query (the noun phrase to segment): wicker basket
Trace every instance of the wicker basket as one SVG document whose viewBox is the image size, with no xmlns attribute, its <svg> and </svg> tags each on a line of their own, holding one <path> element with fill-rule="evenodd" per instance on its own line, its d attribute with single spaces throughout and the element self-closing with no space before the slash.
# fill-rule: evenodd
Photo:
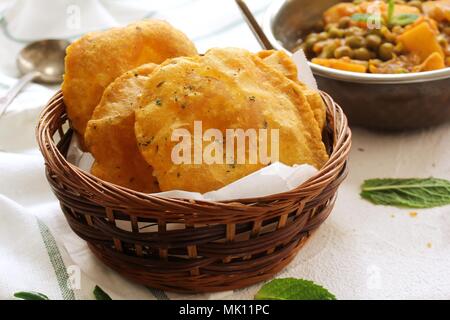
<svg viewBox="0 0 450 320">
<path fill-rule="evenodd" d="M 69 127 L 62 95 L 57 93 L 42 112 L 37 129 L 37 139 L 46 164 L 47 178 L 73 231 L 88 243 L 91 250 L 101 261 L 127 278 L 144 285 L 165 290 L 181 292 L 209 292 L 242 288 L 269 278 L 284 268 L 293 258 L 311 234 L 328 216 L 334 204 L 337 188 L 347 175 L 347 158 L 351 143 L 351 133 L 341 109 L 328 95 L 322 94 L 328 109 L 328 118 L 324 139 L 330 154 L 330 159 L 318 174 L 293 191 L 261 198 L 219 202 L 167 199 L 137 192 L 103 181 L 67 162 L 66 156 L 73 132 Z"/>
</svg>

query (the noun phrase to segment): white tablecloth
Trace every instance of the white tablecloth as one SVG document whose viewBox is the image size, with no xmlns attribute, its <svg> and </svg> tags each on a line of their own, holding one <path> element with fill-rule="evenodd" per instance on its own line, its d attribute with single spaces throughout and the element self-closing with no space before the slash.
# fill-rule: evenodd
<svg viewBox="0 0 450 320">
<path fill-rule="evenodd" d="M 373 205 L 359 198 L 359 188 L 364 179 L 384 177 L 436 177 L 450 179 L 450 124 L 437 128 L 401 134 L 379 134 L 360 129 L 353 129 L 353 147 L 350 157 L 350 174 L 340 189 L 336 206 L 331 215 L 287 269 L 277 277 L 291 276 L 313 280 L 326 287 L 340 299 L 413 299 L 450 298 L 450 206 L 426 210 L 406 210 Z M 21 94 L 0 122 L 0 299 L 9 299 L 15 291 L 34 290 L 47 294 L 53 299 L 92 299 L 92 289 L 97 283 L 115 299 L 178 299 L 182 298 L 235 299 L 251 299 L 261 285 L 255 285 L 245 289 L 208 295 L 185 296 L 146 288 L 130 283 L 97 261 L 88 251 L 84 242 L 75 236 L 66 223 L 44 176 L 43 160 L 34 141 L 34 129 L 39 111 L 56 89 L 32 85 Z M 164 2 L 164 8 L 159 8 L 156 1 L 146 2 L 149 11 L 155 11 L 186 32 L 196 43 L 200 51 L 216 46 L 238 46 L 258 51 L 258 44 L 244 23 L 233 1 L 178 0 Z M 15 81 L 17 74 L 14 63 L 15 55 L 24 44 L 20 39 L 13 39 L 6 33 L 4 24 L 0 32 L 0 94 Z M 269 1 L 253 0 L 248 3 L 260 18 Z M 0 0 L 0 10 L 10 1 Z M 123 15 L 119 20 L 125 22 Z"/>
</svg>

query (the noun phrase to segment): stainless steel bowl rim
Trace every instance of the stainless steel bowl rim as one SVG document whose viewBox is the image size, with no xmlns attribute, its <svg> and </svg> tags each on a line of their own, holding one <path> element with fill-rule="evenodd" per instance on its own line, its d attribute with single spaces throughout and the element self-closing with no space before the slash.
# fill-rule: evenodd
<svg viewBox="0 0 450 320">
<path fill-rule="evenodd" d="M 381 84 L 392 84 L 415 83 L 420 82 L 435 81 L 450 78 L 450 68 L 443 69 L 425 72 L 404 74 L 378 74 L 360 73 L 343 71 L 325 67 L 309 62 L 310 67 L 315 75 L 347 82 Z M 279 11 L 286 0 L 275 0 L 267 9 L 263 18 L 263 25 L 262 25 L 264 32 L 275 49 L 291 52 L 275 38 L 272 28 L 272 22 L 275 16 Z"/>
</svg>

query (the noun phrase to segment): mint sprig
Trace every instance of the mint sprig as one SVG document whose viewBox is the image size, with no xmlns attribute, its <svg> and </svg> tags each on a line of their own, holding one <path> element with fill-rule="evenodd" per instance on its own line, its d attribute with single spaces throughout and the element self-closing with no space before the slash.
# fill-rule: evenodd
<svg viewBox="0 0 450 320">
<path fill-rule="evenodd" d="M 336 297 L 325 288 L 309 280 L 290 278 L 283 278 L 281 279 L 275 279 L 265 284 L 258 292 L 255 296 L 255 300 L 336 300 Z"/>
<path fill-rule="evenodd" d="M 400 26 L 405 26 L 414 22 L 419 18 L 419 14 L 402 14 L 394 16 L 395 12 L 395 0 L 388 0 L 388 17 L 387 21 L 389 26 L 399 25 Z"/>
<path fill-rule="evenodd" d="M 371 14 L 367 13 L 356 13 L 351 16 L 351 20 L 358 22 L 367 22 L 371 16 Z"/>
<path fill-rule="evenodd" d="M 96 285 L 93 291 L 93 293 L 95 297 L 96 300 L 112 300 L 112 298 L 103 290 L 98 286 Z"/>
<path fill-rule="evenodd" d="M 418 14 L 408 13 L 403 14 L 395 15 L 395 4 L 394 0 L 388 0 L 387 24 L 389 26 L 399 25 L 400 26 L 405 26 L 414 23 L 420 17 Z M 379 16 L 366 13 L 356 13 L 351 16 L 352 20 L 356 22 L 368 22 L 372 18 L 375 20 L 379 20 Z"/>
<path fill-rule="evenodd" d="M 414 23 L 418 18 L 419 20 L 419 15 L 415 14 L 401 14 L 392 18 L 390 24 L 393 25 L 405 26 Z"/>
<path fill-rule="evenodd" d="M 395 0 L 388 0 L 388 23 L 390 26 L 393 20 L 395 9 Z"/>
<path fill-rule="evenodd" d="M 23 291 L 19 292 L 14 293 L 14 297 L 15 297 L 22 300 L 49 300 L 48 296 L 45 295 L 41 293 L 32 291 L 29 292 Z"/>
<path fill-rule="evenodd" d="M 22 300 L 50 300 L 47 295 L 38 292 L 30 291 L 29 292 L 25 291 L 20 291 L 22 292 L 18 292 L 14 293 L 14 297 L 15 297 Z M 93 291 L 93 294 L 96 300 L 112 300 L 112 298 L 103 290 L 98 286 L 96 285 Z"/>
<path fill-rule="evenodd" d="M 385 205 L 403 208 L 430 208 L 447 205 L 450 205 L 450 181 L 442 179 L 431 178 L 423 179 L 418 179 L 414 178 L 408 179 L 391 179 L 371 179 L 364 181 L 361 187 L 361 197 L 377 205 Z"/>
</svg>

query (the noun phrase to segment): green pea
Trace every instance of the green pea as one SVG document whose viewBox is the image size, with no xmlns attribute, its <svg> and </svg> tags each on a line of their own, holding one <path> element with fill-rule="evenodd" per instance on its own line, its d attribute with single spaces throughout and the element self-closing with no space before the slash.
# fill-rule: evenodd
<svg viewBox="0 0 450 320">
<path fill-rule="evenodd" d="M 383 31 L 382 29 L 382 33 L 385 40 L 391 43 L 395 43 L 396 41 L 397 36 L 388 29 L 386 27 Z"/>
<path fill-rule="evenodd" d="M 351 18 L 347 16 L 345 16 L 340 19 L 338 24 L 339 28 L 348 28 L 350 26 L 351 22 Z"/>
<path fill-rule="evenodd" d="M 306 38 L 306 40 L 311 39 L 311 38 L 318 39 L 318 33 L 313 32 L 313 33 L 308 34 Z"/>
<path fill-rule="evenodd" d="M 371 34 L 366 37 L 366 43 L 367 47 L 374 50 L 378 49 L 378 48 L 381 44 L 382 40 L 380 36 L 373 34 Z"/>
<path fill-rule="evenodd" d="M 354 50 L 354 58 L 358 60 L 368 61 L 371 57 L 370 51 L 368 49 L 364 48 L 359 48 Z"/>
<path fill-rule="evenodd" d="M 437 39 L 439 43 L 442 47 L 446 47 L 448 46 L 448 42 L 445 36 L 443 35 L 439 35 L 437 38 Z"/>
<path fill-rule="evenodd" d="M 394 26 L 392 30 L 392 32 L 398 35 L 402 34 L 404 32 L 404 28 L 400 26 Z"/>
<path fill-rule="evenodd" d="M 330 36 L 332 38 L 342 38 L 344 35 L 344 31 L 341 29 L 334 27 L 328 30 L 329 37 Z"/>
<path fill-rule="evenodd" d="M 382 36 L 382 33 L 381 28 L 376 28 L 368 30 L 368 34 L 372 34 L 380 36 Z"/>
<path fill-rule="evenodd" d="M 338 26 L 338 24 L 336 23 L 330 23 L 326 25 L 324 29 L 325 29 L 325 31 L 329 32 L 331 29 L 339 27 Z"/>
<path fill-rule="evenodd" d="M 353 57 L 353 53 L 352 49 L 348 46 L 342 46 L 338 48 L 334 51 L 334 57 L 338 59 L 339 59 L 343 57 L 348 57 L 352 58 Z"/>
<path fill-rule="evenodd" d="M 317 42 L 313 45 L 312 50 L 315 54 L 319 55 L 323 50 L 326 45 L 326 42 L 324 41 L 319 41 Z"/>
<path fill-rule="evenodd" d="M 365 46 L 365 39 L 361 36 L 357 36 L 353 35 L 355 36 L 350 36 L 346 38 L 346 45 L 347 45 L 352 48 L 360 48 Z"/>
<path fill-rule="evenodd" d="M 393 58 L 394 49 L 394 45 L 386 42 L 381 45 L 378 52 L 379 54 L 380 59 L 384 60 L 385 61 L 389 60 Z"/>
<path fill-rule="evenodd" d="M 319 32 L 318 39 L 321 41 L 326 40 L 330 37 L 329 36 L 327 32 L 321 32 L 320 34 Z"/>
<path fill-rule="evenodd" d="M 332 43 L 333 44 L 329 44 L 324 47 L 320 56 L 322 58 L 324 58 L 329 59 L 334 57 L 334 53 L 336 49 L 336 44 Z"/>
<path fill-rule="evenodd" d="M 344 32 L 344 36 L 346 37 L 355 35 L 354 34 L 354 32 L 350 29 L 345 29 Z"/>
<path fill-rule="evenodd" d="M 359 36 L 363 34 L 364 34 L 364 32 L 361 28 L 357 27 L 351 27 L 349 28 L 344 30 L 344 35 L 347 36 Z"/>
<path fill-rule="evenodd" d="M 317 41 L 318 43 L 318 38 L 316 37 L 308 37 L 306 41 L 305 42 L 305 49 L 309 51 L 310 50 L 312 50 L 312 48 Z"/>
</svg>

